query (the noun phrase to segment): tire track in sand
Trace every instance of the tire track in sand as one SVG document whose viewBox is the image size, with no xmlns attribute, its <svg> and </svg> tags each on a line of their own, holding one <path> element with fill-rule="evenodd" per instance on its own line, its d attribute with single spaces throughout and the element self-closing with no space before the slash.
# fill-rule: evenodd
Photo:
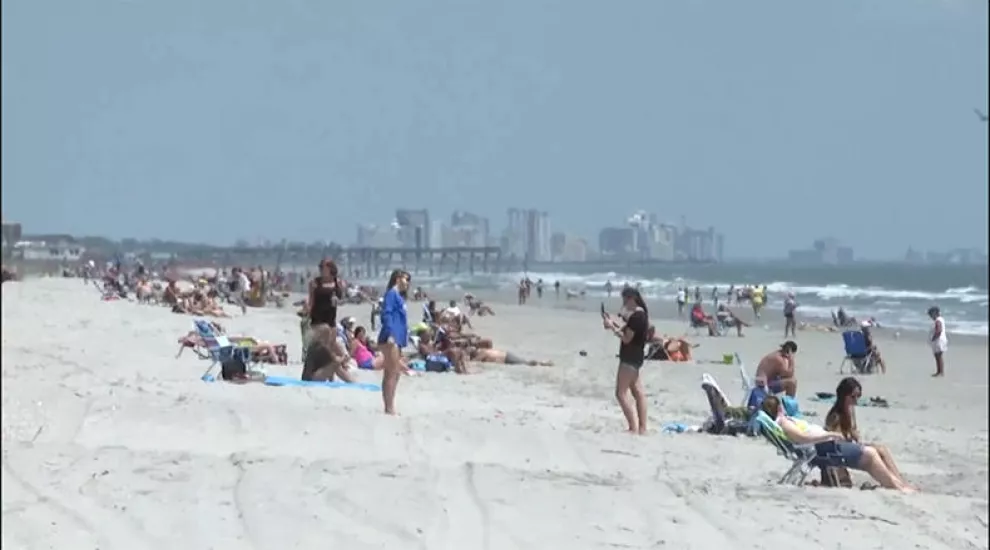
<svg viewBox="0 0 990 550">
<path fill-rule="evenodd" d="M 29 481 L 15 470 L 9 459 L 9 452 L 4 452 L 2 460 L 2 468 L 9 478 L 20 485 L 35 498 L 38 504 L 46 506 L 58 515 L 66 518 L 79 529 L 87 533 L 96 540 L 101 550 L 130 550 L 137 548 L 149 549 L 158 547 L 154 540 L 146 537 L 120 522 L 111 514 L 99 509 L 85 513 L 81 511 L 89 508 L 76 499 L 50 491 L 46 491 Z M 96 525 L 111 526 L 111 529 L 100 528 Z"/>
<path fill-rule="evenodd" d="M 437 491 L 446 520 L 446 529 L 436 537 L 442 540 L 441 546 L 452 550 L 466 548 L 485 550 L 491 550 L 491 522 L 486 505 L 479 493 L 476 482 L 476 465 L 469 461 L 458 467 L 448 467 L 440 471 L 437 480 Z"/>
</svg>

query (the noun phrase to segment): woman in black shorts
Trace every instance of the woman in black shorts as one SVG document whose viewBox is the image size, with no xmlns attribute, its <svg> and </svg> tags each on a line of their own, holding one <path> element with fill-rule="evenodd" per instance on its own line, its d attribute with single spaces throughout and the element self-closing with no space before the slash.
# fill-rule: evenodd
<svg viewBox="0 0 990 550">
<path fill-rule="evenodd" d="M 639 291 L 629 286 L 622 290 L 624 323 L 615 320 L 603 312 L 604 327 L 612 332 L 620 339 L 619 362 L 616 380 L 615 395 L 628 425 L 628 432 L 643 435 L 647 432 L 647 416 L 645 392 L 639 374 L 645 358 L 645 347 L 650 324 L 646 305 Z M 631 392 L 635 407 L 628 399 Z"/>
</svg>

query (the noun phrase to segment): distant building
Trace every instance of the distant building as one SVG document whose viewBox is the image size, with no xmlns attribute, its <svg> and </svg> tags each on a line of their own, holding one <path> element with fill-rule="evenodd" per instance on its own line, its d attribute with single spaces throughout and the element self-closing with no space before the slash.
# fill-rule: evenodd
<svg viewBox="0 0 990 550">
<path fill-rule="evenodd" d="M 430 240 L 432 227 L 428 210 L 424 209 L 397 209 L 395 213 L 395 223 L 400 247 L 416 249 L 430 248 L 432 244 Z"/>
<path fill-rule="evenodd" d="M 630 237 L 614 235 L 618 240 L 629 239 L 628 249 L 622 253 L 632 258 L 666 261 L 721 262 L 724 248 L 724 236 L 715 232 L 714 228 L 710 227 L 706 230 L 690 229 L 682 218 L 681 227 L 661 222 L 656 214 L 640 210 L 628 217 L 626 221 L 632 232 Z M 621 253 L 616 250 L 613 254 Z"/>
<path fill-rule="evenodd" d="M 551 261 L 552 257 L 551 248 L 551 227 L 548 213 L 532 209 L 526 210 L 513 208 L 508 210 L 508 224 L 502 239 L 503 252 L 518 257 L 541 262 Z"/>
<path fill-rule="evenodd" d="M 449 237 L 449 243 L 445 239 L 444 246 L 474 247 L 487 247 L 490 239 L 490 224 L 487 218 L 466 211 L 455 211 L 451 216 L 450 225 L 446 233 Z"/>
<path fill-rule="evenodd" d="M 70 236 L 51 236 L 45 240 L 22 240 L 14 244 L 14 255 L 25 260 L 38 261 L 52 261 L 73 262 L 81 260 L 86 249 Z"/>
<path fill-rule="evenodd" d="M 578 237 L 557 232 L 551 236 L 551 253 L 552 261 L 569 262 L 583 262 L 588 260 L 589 247 L 587 241 Z"/>
<path fill-rule="evenodd" d="M 811 249 L 793 250 L 789 251 L 788 256 L 789 261 L 800 264 L 813 265 L 840 265 L 854 263 L 854 252 L 851 247 L 843 246 L 834 237 L 815 240 Z"/>
<path fill-rule="evenodd" d="M 396 248 L 401 246 L 397 234 L 397 229 L 390 225 L 360 224 L 357 228 L 356 247 L 381 248 Z"/>
<path fill-rule="evenodd" d="M 632 253 L 635 249 L 636 238 L 634 229 L 630 227 L 605 227 L 599 233 L 599 251 L 604 256 L 612 256 Z"/>
<path fill-rule="evenodd" d="M 503 253 L 521 258 L 526 257 L 526 238 L 528 231 L 525 216 L 525 211 L 517 208 L 510 208 L 507 213 L 507 225 L 502 240 Z"/>
</svg>

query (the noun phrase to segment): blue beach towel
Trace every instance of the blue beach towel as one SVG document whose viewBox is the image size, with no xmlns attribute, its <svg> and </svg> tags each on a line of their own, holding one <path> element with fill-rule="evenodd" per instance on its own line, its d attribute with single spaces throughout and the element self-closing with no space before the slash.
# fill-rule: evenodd
<svg viewBox="0 0 990 550">
<path fill-rule="evenodd" d="M 347 388 L 358 389 L 368 391 L 381 391 L 380 385 L 367 383 L 354 383 L 319 381 L 304 381 L 295 378 L 279 376 L 267 376 L 264 381 L 265 385 L 274 386 L 319 387 L 340 388 Z M 204 375 L 201 379 L 205 382 L 215 382 L 216 378 L 211 375 Z"/>
<path fill-rule="evenodd" d="M 367 383 L 351 383 L 332 381 L 304 381 L 296 378 L 279 376 L 267 376 L 264 382 L 266 385 L 275 386 L 315 387 L 348 388 L 359 389 L 369 391 L 381 391 L 380 385 Z"/>
</svg>

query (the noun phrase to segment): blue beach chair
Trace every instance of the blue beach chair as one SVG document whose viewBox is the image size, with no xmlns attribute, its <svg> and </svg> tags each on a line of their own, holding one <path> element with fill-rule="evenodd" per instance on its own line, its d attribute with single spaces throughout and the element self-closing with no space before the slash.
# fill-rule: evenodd
<svg viewBox="0 0 990 550">
<path fill-rule="evenodd" d="M 252 359 L 251 348 L 242 346 L 236 346 L 230 342 L 227 336 L 219 334 L 209 322 L 198 318 L 193 322 L 197 332 L 202 339 L 207 349 L 211 363 L 201 378 L 206 381 L 212 378 L 211 372 L 216 365 L 232 360 L 241 360 L 245 366 L 250 364 Z"/>
<path fill-rule="evenodd" d="M 865 336 L 860 330 L 850 330 L 842 333 L 843 345 L 844 343 L 845 356 L 840 365 L 839 373 L 842 374 L 846 363 L 851 364 L 858 374 L 871 374 L 873 370 L 874 357 L 871 350 L 867 344 Z"/>
</svg>

